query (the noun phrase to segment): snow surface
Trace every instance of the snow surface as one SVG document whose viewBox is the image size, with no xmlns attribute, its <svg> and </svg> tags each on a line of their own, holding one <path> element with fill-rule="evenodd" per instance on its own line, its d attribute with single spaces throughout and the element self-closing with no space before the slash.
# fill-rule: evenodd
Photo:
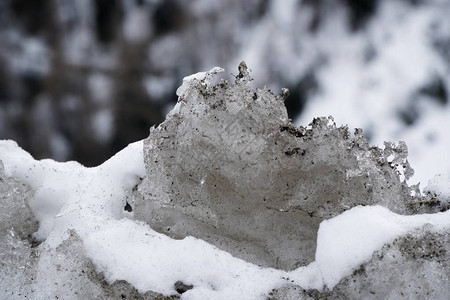
<svg viewBox="0 0 450 300">
<path fill-rule="evenodd" d="M 49 160 L 36 161 L 13 141 L 0 141 L 0 158 L 4 165 L 6 175 L 16 177 L 31 186 L 35 191 L 34 198 L 30 202 L 30 206 L 40 224 L 36 237 L 44 241 L 39 247 L 55 248 L 68 238 L 70 229 L 74 230 L 82 240 L 86 254 L 94 263 L 98 271 L 103 272 L 109 283 L 119 280 L 126 280 L 142 292 L 150 290 L 168 295 L 175 294 L 174 283 L 180 280 L 187 284 L 193 284 L 194 288 L 182 294 L 182 299 L 264 299 L 271 289 L 290 283 L 297 284 L 306 289 L 311 288 L 321 290 L 325 286 L 331 289 L 343 278 L 349 275 L 363 263 L 369 260 L 373 252 L 402 235 L 427 225 L 430 230 L 441 231 L 450 229 L 450 211 L 427 215 L 404 216 L 395 214 L 380 206 L 366 207 L 355 207 L 332 219 L 322 222 L 319 230 L 315 262 L 290 272 L 260 267 L 236 258 L 199 239 L 188 237 L 182 240 L 175 240 L 154 231 L 144 223 L 135 221 L 123 209 L 127 194 L 145 174 L 142 140 L 131 144 L 100 166 L 93 168 L 87 168 L 75 162 L 60 163 Z"/>
</svg>

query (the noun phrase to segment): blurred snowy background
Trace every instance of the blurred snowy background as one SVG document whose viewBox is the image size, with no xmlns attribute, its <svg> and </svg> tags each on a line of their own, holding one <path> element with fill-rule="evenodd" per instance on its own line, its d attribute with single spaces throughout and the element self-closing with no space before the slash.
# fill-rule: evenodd
<svg viewBox="0 0 450 300">
<path fill-rule="evenodd" d="M 237 73 L 236 67 L 243 59 L 253 71 L 254 85 L 261 87 L 266 84 L 278 94 L 281 87 L 288 87 L 292 93 L 286 102 L 289 114 L 296 125 L 307 125 L 313 117 L 333 115 L 338 125 L 348 124 L 350 128 L 361 127 L 372 144 L 381 146 L 384 140 L 396 141 L 405 140 L 409 146 L 411 166 L 417 171 L 413 182 L 422 181 L 422 185 L 436 173 L 450 174 L 450 107 L 449 103 L 450 71 L 450 0 L 218 0 L 1 0 L 0 5 L 0 139 L 13 139 L 37 158 L 53 158 L 60 161 L 76 160 L 88 166 L 99 164 L 131 142 L 147 137 L 150 125 L 159 124 L 176 100 L 175 91 L 184 76 L 218 66 L 225 67 L 228 73 Z"/>
</svg>

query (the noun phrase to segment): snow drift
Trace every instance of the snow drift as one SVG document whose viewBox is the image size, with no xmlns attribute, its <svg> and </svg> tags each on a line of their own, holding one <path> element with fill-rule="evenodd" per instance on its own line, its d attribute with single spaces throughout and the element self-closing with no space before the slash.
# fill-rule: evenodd
<svg viewBox="0 0 450 300">
<path fill-rule="evenodd" d="M 12 141 L 0 141 L 0 206 L 0 295 L 4 298 L 82 298 L 213 299 L 288 299 L 330 297 L 417 297 L 448 298 L 449 266 L 448 231 L 450 227 L 448 180 L 439 176 L 427 187 L 425 196 L 405 182 L 413 174 L 407 160 L 406 144 L 386 143 L 384 149 L 369 146 L 359 129 L 352 136 L 346 127 L 336 127 L 331 118 L 317 118 L 307 127 L 294 128 L 287 116 L 283 103 L 288 91 L 284 90 L 277 96 L 267 89 L 252 90 L 247 84 L 251 80 L 245 63 L 241 63 L 234 84 L 213 77 L 223 69 L 217 68 L 187 77 L 178 91 L 179 101 L 160 126 L 151 129 L 148 139 L 132 144 L 98 167 L 86 168 L 75 162 L 59 163 L 49 160 L 36 161 Z M 387 272 L 396 278 L 385 285 Z"/>
</svg>

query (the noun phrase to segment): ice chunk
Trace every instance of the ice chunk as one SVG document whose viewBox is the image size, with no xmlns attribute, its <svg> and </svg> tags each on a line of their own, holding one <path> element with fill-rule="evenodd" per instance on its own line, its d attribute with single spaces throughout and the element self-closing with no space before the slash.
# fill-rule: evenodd
<svg viewBox="0 0 450 300">
<path fill-rule="evenodd" d="M 205 72 L 199 72 L 186 77 L 183 80 L 183 84 L 177 89 L 176 93 L 180 98 L 184 98 L 188 95 L 185 94 L 187 93 L 191 87 L 195 85 L 207 87 L 211 80 L 215 75 L 224 71 L 224 69 L 219 67 L 215 67 L 209 71 Z"/>
<path fill-rule="evenodd" d="M 235 83 L 224 81 L 212 85 L 212 76 L 218 72 L 218 68 L 186 78 L 178 91 L 179 99 L 176 108 L 159 127 L 151 129 L 150 135 L 144 142 L 146 177 L 134 195 L 135 217 L 148 223 L 152 228 L 175 238 L 182 238 L 190 235 L 203 239 L 236 256 L 259 265 L 289 270 L 313 261 L 318 227 L 321 221 L 333 217 L 354 206 L 379 204 L 403 215 L 409 212 L 412 192 L 405 182 L 400 180 L 398 169 L 407 169 L 406 178 L 411 172 L 406 159 L 407 151 L 405 144 L 396 145 L 388 143 L 385 150 L 370 147 L 359 129 L 352 139 L 347 127 L 337 127 L 332 118 L 317 118 L 307 127 L 295 128 L 290 122 L 283 102 L 288 92 L 284 89 L 279 97 L 266 89 L 252 89 L 246 84 L 251 80 L 245 63 L 241 63 Z"/>
<path fill-rule="evenodd" d="M 19 180 L 20 179 L 7 177 L 4 172 L 4 168 L 2 163 L 0 160 L 0 231 L 2 235 L 8 232 L 13 228 L 15 232 L 21 238 L 31 238 L 31 235 L 37 230 L 38 226 L 37 222 L 36 222 L 28 204 L 28 200 L 31 198 L 32 194 L 30 187 Z"/>
<path fill-rule="evenodd" d="M 38 226 L 28 205 L 28 201 L 32 195 L 30 187 L 26 185 L 17 178 L 11 178 L 6 176 L 2 162 L 0 160 L 0 295 L 4 295 L 15 299 L 25 297 L 31 290 L 29 286 L 34 273 L 34 266 L 36 259 L 36 253 L 32 247 L 36 242 L 33 238 L 32 234 L 37 231 Z"/>
<path fill-rule="evenodd" d="M 20 234 L 12 228 L 6 232 L 2 231 L 0 238 L 0 297 L 3 299 L 19 299 L 32 298 L 32 284 L 36 274 L 36 265 L 38 253 L 35 249 L 31 239 L 21 238 Z"/>
</svg>

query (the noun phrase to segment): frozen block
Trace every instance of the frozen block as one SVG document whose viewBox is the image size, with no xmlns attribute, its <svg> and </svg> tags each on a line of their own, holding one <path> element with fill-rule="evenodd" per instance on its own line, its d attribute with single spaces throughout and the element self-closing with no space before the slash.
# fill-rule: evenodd
<svg viewBox="0 0 450 300">
<path fill-rule="evenodd" d="M 337 127 L 332 118 L 317 118 L 307 127 L 295 128 L 289 119 L 283 102 L 289 93 L 285 88 L 279 96 L 266 89 L 253 89 L 247 84 L 251 80 L 245 63 L 241 63 L 234 84 L 224 80 L 212 85 L 213 77 L 220 69 L 185 78 L 176 107 L 158 127 L 151 128 L 149 137 L 144 141 L 144 156 L 146 167 L 146 176 L 134 194 L 134 217 L 148 223 L 152 228 L 175 238 L 193 236 L 203 239 L 236 256 L 262 266 L 289 270 L 313 261 L 319 223 L 357 205 L 382 205 L 395 212 L 404 214 L 409 212 L 408 202 L 412 201 L 411 190 L 399 175 L 406 177 L 413 173 L 406 159 L 407 153 L 406 144 L 387 143 L 384 150 L 369 146 L 360 129 L 351 137 L 347 127 Z"/>
</svg>

